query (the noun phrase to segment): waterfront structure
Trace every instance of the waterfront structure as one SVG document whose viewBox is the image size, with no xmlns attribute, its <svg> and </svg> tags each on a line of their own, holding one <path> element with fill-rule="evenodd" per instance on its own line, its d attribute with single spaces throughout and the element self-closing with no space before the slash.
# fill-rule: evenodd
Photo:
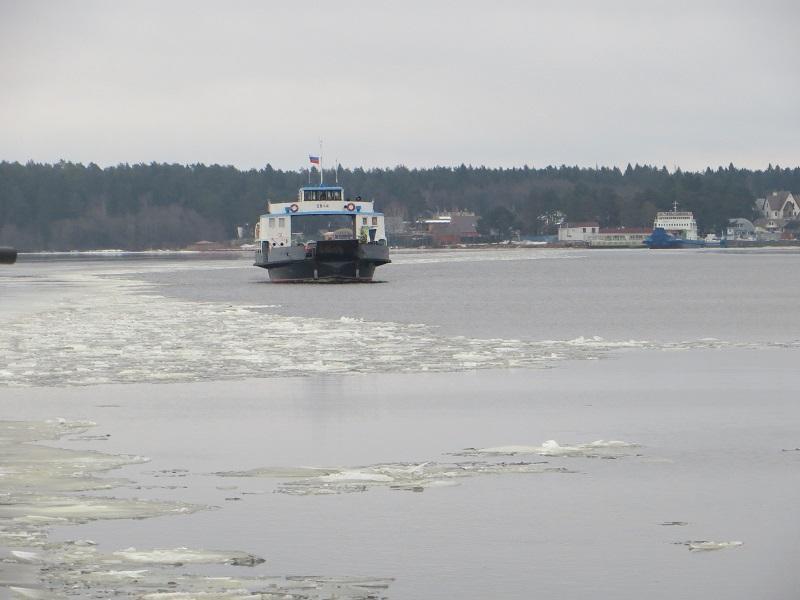
<svg viewBox="0 0 800 600">
<path fill-rule="evenodd" d="M 732 240 L 756 240 L 756 229 L 754 224 L 749 220 L 742 218 L 734 218 L 729 220 L 726 232 L 726 238 Z"/>
<path fill-rule="evenodd" d="M 756 199 L 755 204 L 757 210 L 763 218 L 789 220 L 800 218 L 800 194 L 795 196 L 791 192 L 785 191 L 774 191 L 768 197 Z"/>
<path fill-rule="evenodd" d="M 571 223 L 565 222 L 560 225 L 558 231 L 558 241 L 565 243 L 586 243 L 595 235 L 599 232 L 600 227 L 598 222 L 593 221 L 591 222 L 581 222 Z"/>
<path fill-rule="evenodd" d="M 616 247 L 642 247 L 646 238 L 650 235 L 651 230 L 647 228 L 629 228 L 622 227 L 618 228 L 600 228 L 598 232 L 588 239 L 588 246 L 600 248 L 605 247 L 609 248 Z"/>
<path fill-rule="evenodd" d="M 431 239 L 431 243 L 438 246 L 451 245 L 472 241 L 479 237 L 477 229 L 478 218 L 474 213 L 459 212 L 441 214 L 422 222 Z"/>
<path fill-rule="evenodd" d="M 255 230 L 256 252 L 254 265 L 269 270 L 270 280 L 284 282 L 326 280 L 331 281 L 371 281 L 376 267 L 390 262 L 383 214 L 374 211 L 373 202 L 362 200 L 360 196 L 353 199 L 345 198 L 343 187 L 321 185 L 301 187 L 296 201 L 274 203 L 268 201 L 266 214 L 261 215 Z"/>
<path fill-rule="evenodd" d="M 677 202 L 674 202 L 672 211 L 657 212 L 654 222 L 653 229 L 662 229 L 676 237 L 687 240 L 698 240 L 697 225 L 692 212 L 686 211 L 678 211 L 678 207 Z"/>
<path fill-rule="evenodd" d="M 755 199 L 755 207 L 760 216 L 753 225 L 763 234 L 770 234 L 774 237 L 779 238 L 787 224 L 800 220 L 800 194 L 794 194 L 788 191 L 775 191 L 764 198 Z"/>
</svg>

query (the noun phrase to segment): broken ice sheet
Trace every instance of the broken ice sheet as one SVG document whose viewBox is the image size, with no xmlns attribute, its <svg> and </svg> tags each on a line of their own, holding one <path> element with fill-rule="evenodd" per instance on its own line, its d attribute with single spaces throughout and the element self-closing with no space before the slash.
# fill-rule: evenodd
<svg viewBox="0 0 800 600">
<path fill-rule="evenodd" d="M 192 512 L 209 507 L 180 503 L 79 495 L 83 491 L 138 485 L 126 480 L 96 477 L 96 473 L 147 460 L 136 456 L 124 456 L 39 446 L 30 442 L 55 439 L 85 431 L 94 423 L 57 420 L 41 422 L 18 422 L 0 421 L 0 544 L 9 548 L 8 556 L 0 562 L 0 597 L 5 590 L 19 598 L 61 598 L 65 596 L 96 599 L 243 598 L 290 598 L 294 600 L 320 600 L 334 597 L 349 600 L 382 599 L 391 579 L 382 579 L 261 576 L 232 578 L 185 574 L 176 570 L 186 565 L 213 564 L 253 568 L 264 561 L 260 557 L 240 551 L 187 548 L 123 549 L 101 554 L 93 541 L 48 542 L 48 533 L 52 526 L 75 524 L 98 519 L 134 519 Z M 162 476 L 182 477 L 187 472 L 181 468 L 157 472 Z"/>
<path fill-rule="evenodd" d="M 265 562 L 263 558 L 247 553 L 238 551 L 208 550 L 181 547 L 169 549 L 138 549 L 133 547 L 104 554 L 99 552 L 92 541 L 74 541 L 48 544 L 36 551 L 11 551 L 11 555 L 19 562 L 41 564 L 67 564 L 73 567 L 95 566 L 99 567 L 110 565 L 118 569 L 126 565 L 133 567 L 196 564 L 214 564 L 242 566 L 254 566 Z"/>
<path fill-rule="evenodd" d="M 297 600 L 327 600 L 334 598 L 341 600 L 375 600 L 386 597 L 385 593 L 393 579 L 385 578 L 297 576 L 288 577 L 271 575 L 230 577 L 201 575 L 175 571 L 173 566 L 166 565 L 147 568 L 127 563 L 112 565 L 58 565 L 48 569 L 46 585 L 52 589 L 79 590 L 87 597 L 164 600 L 173 599 L 233 599 L 250 598 L 262 600 L 273 598 Z"/>
<path fill-rule="evenodd" d="M 46 546 L 49 529 L 53 526 L 83 523 L 94 520 L 144 518 L 173 514 L 187 514 L 207 507 L 183 503 L 80 495 L 76 492 L 107 490 L 132 483 L 125 479 L 98 477 L 100 473 L 126 465 L 146 462 L 145 458 L 138 456 L 116 455 L 87 450 L 83 451 L 43 446 L 32 443 L 41 440 L 54 440 L 65 436 L 79 434 L 94 426 L 92 422 L 55 419 L 44 421 L 0 421 L 0 539 L 0 544 L 12 548 L 34 548 Z M 32 562 L 35 555 L 20 554 L 16 558 L 20 562 Z"/>
<path fill-rule="evenodd" d="M 627 455 L 639 447 L 639 444 L 617 440 L 598 440 L 593 442 L 573 445 L 561 445 L 555 440 L 547 440 L 539 446 L 523 445 L 514 445 L 480 448 L 467 448 L 455 454 L 461 456 L 499 456 L 504 455 L 511 456 L 519 454 L 532 454 L 549 457 L 575 457 L 598 458 L 615 458 Z"/>
<path fill-rule="evenodd" d="M 743 545 L 743 541 L 721 541 L 695 540 L 690 540 L 682 542 L 676 542 L 677 545 L 686 545 L 691 552 L 702 552 L 722 550 L 725 549 L 739 547 Z"/>
<path fill-rule="evenodd" d="M 391 489 L 420 492 L 430 488 L 458 485 L 461 479 L 480 475 L 554 473 L 572 472 L 564 468 L 545 466 L 547 462 L 491 462 L 485 461 L 442 463 L 430 461 L 421 463 L 382 463 L 370 466 L 321 468 L 317 467 L 277 468 L 258 468 L 247 471 L 229 471 L 214 473 L 222 477 L 258 477 L 290 479 L 277 485 L 276 492 L 293 495 L 319 495 L 363 492 L 376 487 L 387 487 Z"/>
<path fill-rule="evenodd" d="M 97 598 L 288 598 L 295 600 L 322 600 L 336 597 L 345 600 L 381 599 L 392 580 L 385 578 L 301 576 L 291 577 L 270 575 L 236 576 L 212 576 L 176 571 L 176 567 L 191 564 L 217 564 L 253 567 L 264 561 L 258 557 L 237 551 L 201 550 L 185 548 L 163 549 L 130 549 L 104 554 L 98 553 L 93 546 L 64 543 L 49 545 L 34 556 L 25 556 L 28 561 L 48 561 L 43 570 L 44 587 L 55 590 L 80 590 L 86 597 Z"/>
</svg>

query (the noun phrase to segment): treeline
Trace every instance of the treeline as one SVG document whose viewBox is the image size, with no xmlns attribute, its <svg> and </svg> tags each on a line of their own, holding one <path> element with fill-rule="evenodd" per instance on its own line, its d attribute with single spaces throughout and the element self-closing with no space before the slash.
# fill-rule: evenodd
<svg viewBox="0 0 800 600">
<path fill-rule="evenodd" d="M 231 166 L 159 164 L 120 165 L 108 168 L 64 162 L 49 164 L 0 162 L 0 244 L 14 245 L 23 250 L 57 250 L 103 248 L 176 248 L 198 240 L 224 240 L 233 238 L 236 226 L 251 223 L 264 211 L 266 199 L 280 200 L 295 197 L 296 189 L 307 182 L 307 173 L 274 169 L 270 165 L 258 170 L 239 170 Z M 402 166 L 390 169 L 339 169 L 339 179 L 348 195 L 374 199 L 379 210 L 409 220 L 443 211 L 469 210 L 490 220 L 499 212 L 524 234 L 549 234 L 562 214 L 571 221 L 596 220 L 603 226 L 649 227 L 657 210 L 668 210 L 676 200 L 682 209 L 694 211 L 701 231 L 719 231 L 730 217 L 754 218 L 753 200 L 775 190 L 800 191 L 800 168 L 771 167 L 757 171 L 727 167 L 697 172 L 669 171 L 664 168 L 635 165 L 625 169 L 562 167 L 498 169 L 462 166 L 409 169 Z M 333 172 L 325 173 L 326 181 L 333 181 Z M 511 215 L 497 210 L 504 205 Z"/>
</svg>

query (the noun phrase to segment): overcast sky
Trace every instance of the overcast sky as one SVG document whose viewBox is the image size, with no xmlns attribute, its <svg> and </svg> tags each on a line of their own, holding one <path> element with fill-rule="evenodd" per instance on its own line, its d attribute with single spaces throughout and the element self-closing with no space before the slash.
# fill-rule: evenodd
<svg viewBox="0 0 800 600">
<path fill-rule="evenodd" d="M 304 167 L 322 137 L 326 164 L 337 158 L 345 166 L 522 165 L 577 164 L 583 166 L 645 163 L 693 169 L 730 163 L 750 167 L 800 165 L 800 2 L 648 2 L 643 0 L 611 2 L 393 1 L 260 2 L 73 1 L 0 0 L 0 160 L 95 162 L 103 166 L 123 162 L 221 163 L 246 168 L 266 165 L 294 169 Z"/>
</svg>

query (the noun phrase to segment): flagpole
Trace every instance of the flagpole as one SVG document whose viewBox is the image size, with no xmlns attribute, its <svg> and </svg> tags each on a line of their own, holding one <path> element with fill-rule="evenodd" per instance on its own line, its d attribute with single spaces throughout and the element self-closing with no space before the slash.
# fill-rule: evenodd
<svg viewBox="0 0 800 600">
<path fill-rule="evenodd" d="M 324 184 L 323 183 L 322 151 L 322 141 L 320 138 L 319 142 L 319 146 L 320 150 L 319 155 L 319 161 L 320 181 L 320 185 Z"/>
</svg>

